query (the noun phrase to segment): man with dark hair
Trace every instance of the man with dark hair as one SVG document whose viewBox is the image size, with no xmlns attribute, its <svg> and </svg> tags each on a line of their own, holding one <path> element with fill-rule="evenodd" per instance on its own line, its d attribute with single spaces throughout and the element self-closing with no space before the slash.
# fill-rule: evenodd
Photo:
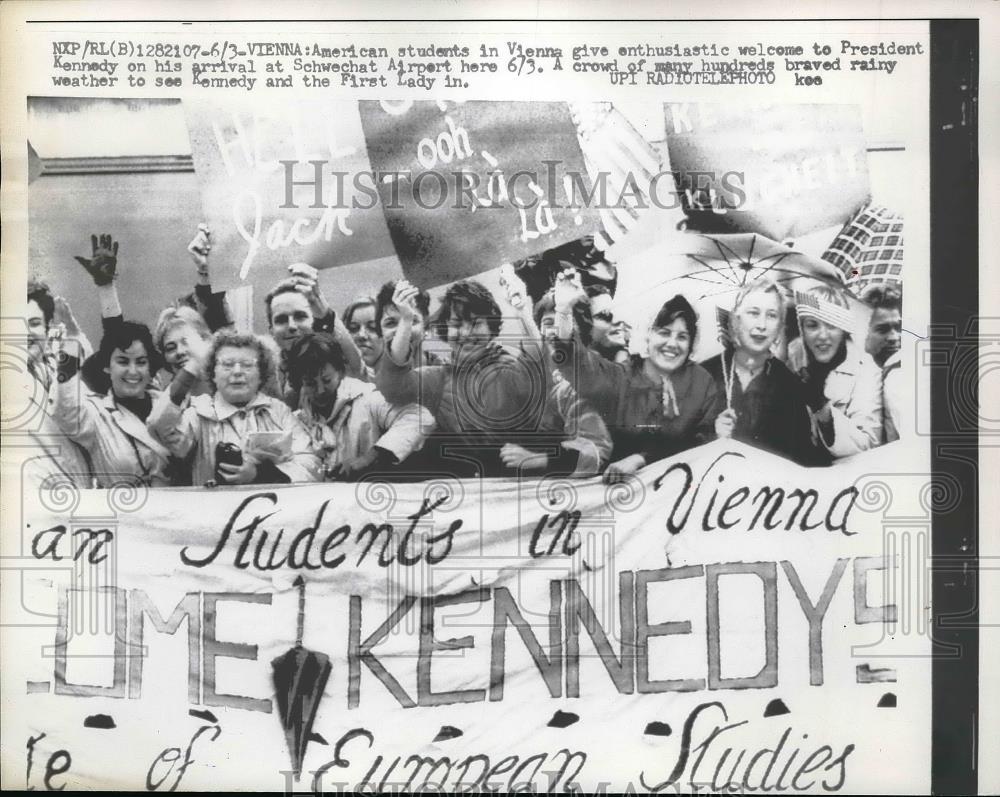
<svg viewBox="0 0 1000 797">
<path fill-rule="evenodd" d="M 438 336 L 452 347 L 452 362 L 448 365 L 414 367 L 411 331 L 418 312 L 413 296 L 394 300 L 401 320 L 379 366 L 377 385 L 386 399 L 396 405 L 416 402 L 428 408 L 437 421 L 438 430 L 433 444 L 425 447 L 438 469 L 445 468 L 450 475 L 467 476 L 478 474 L 485 476 L 512 475 L 512 470 L 501 458 L 501 450 L 508 442 L 526 446 L 539 442 L 551 378 L 540 340 L 522 342 L 520 351 L 511 351 L 498 343 L 503 313 L 488 289 L 478 281 L 466 280 L 449 286 L 433 324 Z"/>
<path fill-rule="evenodd" d="M 288 398 L 287 373 L 287 353 L 294 342 L 309 332 L 329 332 L 334 336 L 344 351 L 348 375 L 358 377 L 363 371 L 361 357 L 348 332 L 319 289 L 317 269 L 305 263 L 294 263 L 287 268 L 291 275 L 273 287 L 264 299 L 270 334 L 281 352 L 277 388 L 281 396 Z"/>
<path fill-rule="evenodd" d="M 901 289 L 882 283 L 870 286 L 863 294 L 861 299 L 873 308 L 865 349 L 882 369 L 883 407 L 883 440 L 888 443 L 898 439 L 902 421 L 901 415 L 905 400 L 903 392 L 901 345 L 902 339 L 901 313 L 902 297 Z"/>
<path fill-rule="evenodd" d="M 901 290 L 884 284 L 878 284 L 868 287 L 862 297 L 863 301 L 873 308 L 865 350 L 874 358 L 877 365 L 884 367 L 889 359 L 900 350 L 901 332 L 901 307 L 902 301 Z"/>
</svg>

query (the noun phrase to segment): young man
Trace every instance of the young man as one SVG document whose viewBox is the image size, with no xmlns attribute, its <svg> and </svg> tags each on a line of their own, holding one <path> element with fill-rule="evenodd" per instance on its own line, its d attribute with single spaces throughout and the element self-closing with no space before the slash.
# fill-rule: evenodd
<svg viewBox="0 0 1000 797">
<path fill-rule="evenodd" d="M 873 308 L 866 345 L 866 350 L 882 370 L 883 416 L 884 442 L 888 443 L 898 439 L 902 421 L 901 415 L 905 400 L 901 365 L 902 359 L 900 350 L 902 341 L 901 312 L 902 297 L 901 290 L 884 284 L 871 285 L 864 293 L 862 299 Z"/>
<path fill-rule="evenodd" d="M 270 335 L 277 345 L 280 355 L 276 388 L 278 395 L 294 405 L 294 391 L 290 390 L 288 383 L 287 354 L 292 345 L 305 334 L 312 332 L 330 332 L 344 350 L 347 376 L 360 377 L 363 371 L 362 359 L 348 332 L 319 290 L 317 269 L 305 263 L 294 263 L 287 268 L 291 275 L 274 286 L 265 298 Z"/>
</svg>

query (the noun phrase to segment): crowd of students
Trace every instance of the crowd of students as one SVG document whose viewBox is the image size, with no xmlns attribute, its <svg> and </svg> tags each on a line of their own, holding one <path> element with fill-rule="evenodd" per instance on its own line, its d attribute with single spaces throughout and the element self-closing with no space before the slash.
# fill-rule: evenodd
<svg viewBox="0 0 1000 797">
<path fill-rule="evenodd" d="M 223 293 L 211 290 L 209 233 L 202 226 L 189 248 L 197 273 L 195 290 L 163 310 L 153 327 L 125 320 L 117 292 L 118 246 L 110 236 L 93 237 L 91 258 L 76 257 L 92 278 L 101 305 L 103 336 L 95 352 L 66 343 L 84 338 L 67 302 L 38 281 L 29 282 L 27 297 L 29 372 L 37 384 L 42 421 L 38 428 L 52 467 L 82 487 L 105 487 L 128 480 L 148 485 L 265 484 L 335 480 L 559 475 L 621 481 L 650 463 L 718 438 L 734 438 L 806 465 L 824 465 L 899 437 L 901 300 L 899 291 L 878 285 L 863 297 L 874 309 L 867 340 L 854 342 L 844 290 L 820 284 L 793 296 L 777 283 L 759 279 L 741 289 L 724 329 L 707 331 L 683 295 L 668 298 L 646 330 L 641 354 L 628 354 L 632 329 L 615 315 L 610 289 L 584 285 L 574 263 L 563 263 L 539 301 L 532 302 L 523 281 L 508 270 L 500 300 L 475 279 L 451 284 L 432 313 L 430 296 L 404 280 L 390 282 L 336 314 L 322 295 L 315 268 L 297 262 L 266 297 L 267 335 L 237 333 L 228 316 Z M 699 335 L 720 334 L 724 351 L 700 364 L 691 358 Z M 451 356 L 442 357 L 423 344 L 430 334 L 446 343 Z"/>
</svg>

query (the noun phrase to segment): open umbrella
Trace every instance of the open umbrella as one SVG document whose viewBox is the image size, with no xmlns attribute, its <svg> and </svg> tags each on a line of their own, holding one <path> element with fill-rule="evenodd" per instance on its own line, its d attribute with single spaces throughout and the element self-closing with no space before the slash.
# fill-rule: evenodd
<svg viewBox="0 0 1000 797">
<path fill-rule="evenodd" d="M 764 277 L 782 285 L 792 295 L 795 290 L 804 291 L 818 283 L 826 284 L 843 293 L 850 303 L 856 335 L 866 331 L 870 311 L 845 288 L 840 271 L 831 264 L 797 251 L 761 235 L 752 233 L 708 235 L 689 233 L 668 234 L 661 243 L 619 263 L 619 288 L 615 303 L 615 315 L 631 323 L 637 334 L 634 340 L 641 348 L 643 332 L 664 301 L 676 294 L 683 294 L 697 311 L 700 319 L 700 332 L 695 358 L 702 361 L 721 350 L 716 324 L 725 320 L 739 292 L 748 284 Z"/>
<path fill-rule="evenodd" d="M 300 777 L 304 757 L 319 704 L 332 669 L 329 656 L 306 649 L 302 645 L 304 625 L 305 603 L 305 582 L 300 575 L 294 582 L 299 591 L 296 642 L 295 646 L 272 661 L 272 674 L 280 718 L 285 734 L 291 760 L 296 779 Z"/>
<path fill-rule="evenodd" d="M 887 208 L 874 205 L 865 205 L 843 227 L 821 256 L 823 260 L 835 265 L 843 273 L 846 283 L 859 296 L 871 283 L 884 282 L 901 286 L 904 251 L 903 216 Z"/>
</svg>

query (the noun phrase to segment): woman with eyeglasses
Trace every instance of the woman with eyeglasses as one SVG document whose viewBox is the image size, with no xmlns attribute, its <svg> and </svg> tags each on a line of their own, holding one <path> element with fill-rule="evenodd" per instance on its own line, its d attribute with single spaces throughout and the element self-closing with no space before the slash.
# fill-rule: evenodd
<svg viewBox="0 0 1000 797">
<path fill-rule="evenodd" d="M 881 373 L 871 356 L 854 345 L 850 331 L 852 324 L 849 304 L 842 292 L 830 286 L 817 285 L 804 292 L 796 292 L 796 313 L 801 335 L 788 345 L 788 364 L 803 379 L 812 423 L 813 441 L 828 451 L 832 457 L 839 458 L 862 452 L 878 445 L 882 438 L 882 396 Z"/>
<path fill-rule="evenodd" d="M 713 439 L 715 417 L 722 408 L 720 393 L 710 375 L 689 358 L 697 335 L 697 320 L 693 308 L 681 295 L 675 296 L 663 304 L 650 326 L 645 357 L 636 356 L 623 363 L 611 362 L 585 346 L 573 323 L 573 309 L 586 298 L 578 274 L 567 270 L 558 276 L 555 287 L 556 326 L 554 359 L 560 364 L 560 370 L 583 397 L 596 405 L 609 427 L 614 444 L 612 461 L 605 472 L 605 482 L 621 481 L 650 463 Z"/>
<path fill-rule="evenodd" d="M 272 350 L 257 336 L 221 331 L 214 336 L 207 350 L 196 350 L 172 382 L 170 389 L 158 403 L 150 421 L 151 427 L 177 457 L 191 458 L 193 483 L 262 484 L 317 481 L 320 463 L 305 429 L 285 403 L 261 391 L 273 374 L 276 367 Z M 212 393 L 192 397 L 185 408 L 187 393 L 204 373 Z"/>
<path fill-rule="evenodd" d="M 714 425 L 719 438 L 732 438 L 791 459 L 802 465 L 829 464 L 829 455 L 813 443 L 805 388 L 801 380 L 774 353 L 783 331 L 786 308 L 785 294 L 775 282 L 764 278 L 748 284 L 738 293 L 729 320 L 727 344 L 722 353 L 701 364 L 713 377 L 726 402 Z"/>
</svg>

